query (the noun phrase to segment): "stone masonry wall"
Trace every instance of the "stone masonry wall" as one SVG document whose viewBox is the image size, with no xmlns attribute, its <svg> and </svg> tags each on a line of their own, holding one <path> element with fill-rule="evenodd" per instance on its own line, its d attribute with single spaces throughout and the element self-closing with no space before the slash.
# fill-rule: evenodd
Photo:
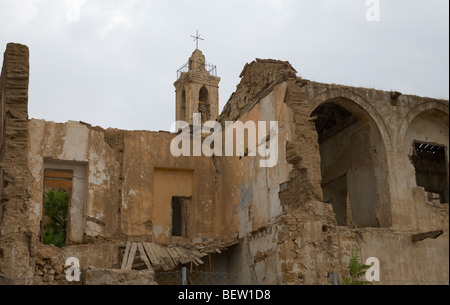
<svg viewBox="0 0 450 305">
<path fill-rule="evenodd" d="M 319 145 L 317 139 L 318 135 L 315 129 L 314 122 L 310 120 L 306 96 L 303 91 L 301 81 L 294 79 L 290 79 L 288 85 L 285 102 L 294 112 L 295 131 L 296 137 L 287 143 L 287 162 L 293 165 L 293 169 L 290 173 L 290 179 L 280 194 L 281 202 L 286 213 L 281 219 L 279 226 L 278 240 L 279 252 L 279 260 L 282 275 L 279 282 L 289 284 L 330 284 L 332 280 L 332 273 L 337 255 L 336 238 L 336 223 L 333 212 L 330 206 L 323 203 L 321 185 Z"/>
<path fill-rule="evenodd" d="M 1 148 L 1 176 L 3 176 L 1 188 L 0 217 L 0 283 L 26 284 L 32 282 L 33 268 L 30 263 L 30 255 L 34 254 L 31 244 L 31 236 L 28 223 L 28 204 L 30 196 L 31 176 L 27 163 L 28 137 L 27 112 L 29 72 L 29 52 L 27 47 L 23 45 L 10 43 L 7 47 L 5 52 L 0 84 L 1 106 L 2 111 L 0 124 L 2 133 Z"/>
</svg>

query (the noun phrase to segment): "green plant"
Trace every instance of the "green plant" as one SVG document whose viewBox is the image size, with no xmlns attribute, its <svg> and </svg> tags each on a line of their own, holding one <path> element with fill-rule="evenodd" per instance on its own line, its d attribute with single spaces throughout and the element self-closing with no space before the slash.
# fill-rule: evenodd
<svg viewBox="0 0 450 305">
<path fill-rule="evenodd" d="M 47 191 L 44 200 L 44 212 L 45 216 L 48 216 L 50 222 L 44 225 L 45 230 L 43 234 L 43 240 L 44 244 L 52 244 L 58 247 L 64 247 L 66 243 L 66 235 L 67 221 L 69 198 L 69 193 L 64 190 L 55 191 L 51 189 Z"/>
<path fill-rule="evenodd" d="M 372 283 L 361 279 L 365 274 L 368 268 L 370 268 L 370 265 L 360 264 L 359 259 L 359 254 L 357 250 L 353 249 L 352 250 L 352 255 L 348 265 L 349 273 L 350 273 L 350 277 L 343 277 L 343 281 L 344 285 L 371 285 Z"/>
</svg>

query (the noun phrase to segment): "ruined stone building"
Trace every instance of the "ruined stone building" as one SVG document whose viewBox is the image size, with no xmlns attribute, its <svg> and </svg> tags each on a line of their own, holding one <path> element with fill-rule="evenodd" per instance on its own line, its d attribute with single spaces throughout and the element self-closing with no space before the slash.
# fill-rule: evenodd
<svg viewBox="0 0 450 305">
<path fill-rule="evenodd" d="M 81 122 L 56 123 L 28 117 L 29 49 L 24 45 L 8 44 L 5 52 L 0 83 L 1 110 L 0 139 L 0 284 L 68 284 L 64 272 L 66 258 L 77 257 L 81 270 L 81 283 L 158 283 L 158 274 L 186 266 L 188 270 L 237 273 L 237 284 L 333 284 L 333 273 L 345 277 L 352 249 L 357 249 L 362 259 L 377 257 L 380 263 L 380 284 L 449 284 L 449 101 L 370 89 L 320 83 L 301 78 L 287 61 L 257 59 L 246 65 L 240 75 L 241 81 L 219 115 L 218 98 L 219 79 L 209 67 L 201 51 L 195 50 L 176 81 L 176 119 L 192 122 L 192 114 L 201 112 L 205 120 L 232 121 L 278 121 L 278 163 L 273 167 L 259 167 L 260 156 L 211 156 L 173 156 L 168 148 L 176 133 L 104 129 Z M 64 188 L 70 192 L 65 247 L 43 244 L 44 200 L 46 188 Z"/>
</svg>

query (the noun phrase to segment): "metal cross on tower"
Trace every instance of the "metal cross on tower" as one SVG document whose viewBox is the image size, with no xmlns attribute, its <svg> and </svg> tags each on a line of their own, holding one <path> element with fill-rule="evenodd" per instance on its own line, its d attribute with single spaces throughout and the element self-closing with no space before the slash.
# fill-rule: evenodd
<svg viewBox="0 0 450 305">
<path fill-rule="evenodd" d="M 192 38 L 193 36 L 194 40 L 195 42 L 196 40 L 196 49 L 198 49 L 198 41 L 201 40 L 205 40 L 202 38 L 200 38 L 200 36 L 198 32 L 198 29 L 197 32 L 196 36 L 191 35 Z"/>
</svg>

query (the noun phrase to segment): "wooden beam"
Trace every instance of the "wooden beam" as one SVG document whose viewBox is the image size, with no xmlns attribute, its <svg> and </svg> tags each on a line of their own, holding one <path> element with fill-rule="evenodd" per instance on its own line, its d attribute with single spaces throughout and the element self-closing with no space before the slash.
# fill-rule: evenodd
<svg viewBox="0 0 450 305">
<path fill-rule="evenodd" d="M 204 252 L 200 252 L 199 250 L 195 249 L 191 249 L 191 253 L 195 254 L 196 257 L 200 258 L 208 255 L 208 254 Z"/>
<path fill-rule="evenodd" d="M 133 263 L 132 268 L 135 270 L 141 270 L 146 269 L 146 264 L 143 262 L 141 261 L 137 263 Z"/>
<path fill-rule="evenodd" d="M 137 244 L 141 260 L 142 260 L 150 271 L 154 272 L 154 271 L 150 263 L 149 259 L 148 259 L 143 246 L 142 243 L 139 243 Z"/>
<path fill-rule="evenodd" d="M 168 252 L 166 247 L 160 246 L 160 250 L 162 251 L 164 255 L 163 258 L 165 262 L 165 263 L 169 265 L 171 269 L 175 268 L 176 266 L 175 262 L 172 259 Z"/>
<path fill-rule="evenodd" d="M 130 251 L 127 262 L 125 269 L 126 270 L 131 270 L 132 266 L 136 253 L 137 247 L 137 243 L 133 242 L 131 246 Z"/>
<path fill-rule="evenodd" d="M 177 247 L 173 247 L 174 251 L 176 251 L 178 254 L 180 258 L 180 262 L 183 264 L 185 264 L 189 262 L 190 262 L 190 260 L 188 256 L 181 250 L 182 248 Z"/>
<path fill-rule="evenodd" d="M 343 122 L 341 124 L 335 125 L 329 129 L 324 132 L 319 134 L 319 143 L 321 143 L 325 141 L 343 130 L 351 125 L 357 121 L 357 118 L 354 116 L 350 116 Z"/>
<path fill-rule="evenodd" d="M 44 175 L 45 178 L 57 178 L 68 179 L 72 179 L 73 177 L 73 176 L 72 172 L 65 172 L 59 171 L 45 170 Z"/>
<path fill-rule="evenodd" d="M 159 260 L 163 269 L 166 271 L 172 269 L 171 265 L 168 263 L 166 259 L 164 259 L 165 255 L 165 254 L 158 245 L 154 243 L 150 243 L 153 253 L 155 253 Z"/>
<path fill-rule="evenodd" d="M 146 252 L 153 266 L 157 269 L 162 268 L 161 263 L 158 257 L 152 250 L 152 248 L 148 242 L 143 242 L 143 245 Z"/>
<path fill-rule="evenodd" d="M 197 266 L 204 263 L 199 257 L 201 257 L 201 253 L 199 251 L 192 249 L 190 249 L 189 254 L 193 259 Z"/>
<path fill-rule="evenodd" d="M 176 251 L 172 248 L 169 247 L 167 248 L 166 249 L 173 261 L 174 261 L 175 265 L 178 265 L 181 261 L 180 257 Z"/>
<path fill-rule="evenodd" d="M 194 256 L 195 255 L 189 254 L 191 260 L 192 261 L 190 262 L 195 264 L 195 266 L 199 266 L 200 265 L 196 260 Z"/>
<path fill-rule="evenodd" d="M 72 180 L 62 180 L 48 179 L 44 179 L 44 187 L 56 188 L 60 188 L 67 189 L 72 188 Z"/>
<path fill-rule="evenodd" d="M 126 246 L 122 260 L 121 270 L 125 270 L 128 259 L 131 243 L 129 242 L 127 242 Z"/>
</svg>

